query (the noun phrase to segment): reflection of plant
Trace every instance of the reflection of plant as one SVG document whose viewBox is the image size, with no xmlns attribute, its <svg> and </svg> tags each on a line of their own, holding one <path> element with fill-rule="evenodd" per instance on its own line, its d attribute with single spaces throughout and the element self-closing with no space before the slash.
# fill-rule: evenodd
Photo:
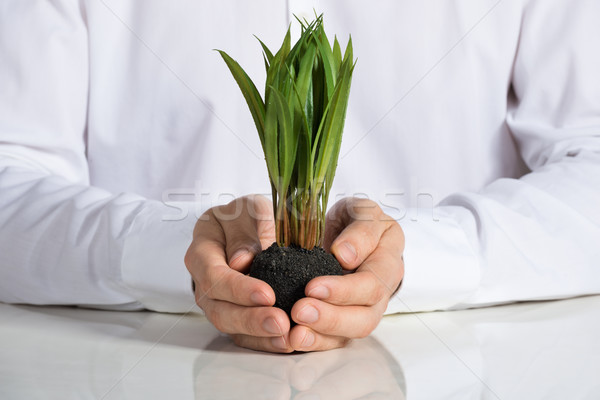
<svg viewBox="0 0 600 400">
<path fill-rule="evenodd" d="M 324 229 L 325 215 L 330 190 L 337 165 L 354 64 L 351 37 L 348 42 L 343 56 L 336 37 L 331 48 L 323 27 L 323 15 L 310 23 L 300 21 L 302 31 L 300 39 L 291 48 L 289 28 L 279 51 L 274 56 L 260 38 L 267 72 L 264 101 L 252 81 L 238 63 L 223 51 L 219 51 L 243 93 L 255 123 L 265 156 L 272 189 L 277 242 L 281 247 L 295 244 L 307 249 L 320 245 Z"/>
</svg>

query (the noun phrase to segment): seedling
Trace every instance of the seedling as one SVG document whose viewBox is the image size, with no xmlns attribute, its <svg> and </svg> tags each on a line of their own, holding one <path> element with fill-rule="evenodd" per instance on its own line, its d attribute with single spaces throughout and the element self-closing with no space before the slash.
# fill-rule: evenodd
<svg viewBox="0 0 600 400">
<path fill-rule="evenodd" d="M 258 37 L 262 49 L 266 71 L 266 81 L 263 98 L 253 82 L 239 64 L 223 51 L 219 51 L 240 88 L 249 108 L 257 130 L 265 157 L 272 193 L 276 238 L 276 244 L 256 257 L 250 274 L 255 275 L 256 265 L 267 251 L 279 254 L 277 264 L 279 269 L 288 268 L 279 264 L 289 257 L 290 249 L 303 250 L 300 254 L 307 254 L 321 246 L 325 227 L 325 217 L 330 191 L 337 166 L 354 65 L 352 42 L 350 37 L 343 55 L 337 36 L 331 46 L 323 28 L 323 15 L 310 22 L 298 20 L 301 27 L 300 39 L 292 47 L 289 28 L 281 46 L 274 55 Z M 302 298 L 305 284 L 317 273 L 321 275 L 329 272 L 314 271 L 322 268 L 300 256 L 299 264 L 313 264 L 310 273 L 304 271 L 300 293 Z M 329 273 L 341 274 L 341 268 L 333 256 L 329 255 L 338 266 Z M 297 265 L 283 274 L 299 275 L 293 269 L 308 268 Z M 275 290 L 279 302 L 282 295 Z"/>
</svg>

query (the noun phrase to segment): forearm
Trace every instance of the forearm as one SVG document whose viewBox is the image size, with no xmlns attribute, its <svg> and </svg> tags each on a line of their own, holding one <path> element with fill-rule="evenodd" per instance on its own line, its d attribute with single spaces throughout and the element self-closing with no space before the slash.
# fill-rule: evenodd
<svg viewBox="0 0 600 400">
<path fill-rule="evenodd" d="M 72 184 L 62 178 L 17 166 L 3 166 L 0 173 L 0 301 L 40 304 L 70 304 L 124 308 L 149 308 L 164 311 L 182 311 L 193 304 L 189 277 L 183 263 L 183 256 L 191 235 L 191 221 L 161 221 L 167 209 L 160 203 L 149 201 L 138 196 L 128 194 L 114 195 L 98 188 Z"/>
</svg>

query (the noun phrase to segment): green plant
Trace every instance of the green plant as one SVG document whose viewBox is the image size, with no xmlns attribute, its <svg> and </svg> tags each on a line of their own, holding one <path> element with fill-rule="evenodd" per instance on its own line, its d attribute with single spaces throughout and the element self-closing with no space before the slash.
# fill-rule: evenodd
<svg viewBox="0 0 600 400">
<path fill-rule="evenodd" d="M 264 101 L 253 82 L 239 64 L 223 51 L 219 51 L 240 88 L 247 103 L 255 123 L 264 152 L 272 189 L 277 243 L 281 246 L 298 245 L 306 249 L 321 245 L 328 199 L 337 165 L 351 82 L 354 66 L 352 42 L 350 37 L 343 56 L 336 36 L 332 48 L 323 28 L 323 15 L 309 23 L 298 20 L 301 26 L 301 36 L 292 48 L 289 28 L 282 45 L 274 55 L 262 41 L 258 39 L 262 47 L 266 70 Z"/>
</svg>

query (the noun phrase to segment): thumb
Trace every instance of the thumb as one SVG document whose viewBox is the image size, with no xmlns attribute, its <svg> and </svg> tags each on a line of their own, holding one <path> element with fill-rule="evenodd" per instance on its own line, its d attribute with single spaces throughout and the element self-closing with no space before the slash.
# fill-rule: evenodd
<svg viewBox="0 0 600 400">
<path fill-rule="evenodd" d="M 241 272 L 247 271 L 254 256 L 273 243 L 275 239 L 274 225 L 271 206 L 267 199 L 258 195 L 252 195 L 237 199 L 219 209 L 218 220 L 223 230 L 225 242 L 225 249 L 228 265 L 232 268 Z"/>
<path fill-rule="evenodd" d="M 373 252 L 378 245 L 382 235 L 389 227 L 389 220 L 378 205 L 371 200 L 360 198 L 346 198 L 337 203 L 332 209 L 331 215 L 328 221 L 331 227 L 326 233 L 324 242 L 336 257 L 344 269 L 350 270 L 355 269 Z"/>
</svg>

